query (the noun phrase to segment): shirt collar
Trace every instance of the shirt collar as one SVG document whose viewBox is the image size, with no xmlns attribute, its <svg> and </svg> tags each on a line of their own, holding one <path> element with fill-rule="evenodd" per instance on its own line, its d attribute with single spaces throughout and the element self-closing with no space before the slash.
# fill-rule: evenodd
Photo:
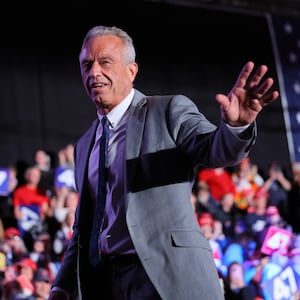
<svg viewBox="0 0 300 300">
<path fill-rule="evenodd" d="M 107 114 L 107 117 L 112 128 L 116 127 L 120 121 L 122 117 L 130 105 L 132 101 L 134 94 L 134 89 L 132 88 L 130 92 L 125 98 L 124 100 L 119 103 L 116 107 Z M 97 113 L 98 117 L 100 122 L 103 116 L 98 111 Z"/>
</svg>

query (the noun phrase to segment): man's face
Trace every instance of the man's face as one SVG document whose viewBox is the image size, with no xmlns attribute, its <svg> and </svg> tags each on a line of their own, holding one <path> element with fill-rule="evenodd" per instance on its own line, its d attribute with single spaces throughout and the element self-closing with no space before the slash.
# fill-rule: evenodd
<svg viewBox="0 0 300 300">
<path fill-rule="evenodd" d="M 80 64 L 82 80 L 87 93 L 90 97 L 95 105 L 98 111 L 102 112 L 109 112 L 125 98 L 129 93 L 138 70 L 136 63 L 126 63 L 125 54 L 125 48 L 121 39 L 112 35 L 106 35 L 104 36 L 94 37 L 86 43 L 80 54 Z"/>
</svg>

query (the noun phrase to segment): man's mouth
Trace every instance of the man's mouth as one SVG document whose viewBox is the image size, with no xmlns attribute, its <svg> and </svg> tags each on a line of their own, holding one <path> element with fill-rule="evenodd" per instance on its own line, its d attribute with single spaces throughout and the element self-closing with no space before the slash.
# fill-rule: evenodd
<svg viewBox="0 0 300 300">
<path fill-rule="evenodd" d="M 103 86 L 107 86 L 109 84 L 103 83 L 94 83 L 93 85 L 92 83 L 92 88 L 103 87 Z"/>
</svg>

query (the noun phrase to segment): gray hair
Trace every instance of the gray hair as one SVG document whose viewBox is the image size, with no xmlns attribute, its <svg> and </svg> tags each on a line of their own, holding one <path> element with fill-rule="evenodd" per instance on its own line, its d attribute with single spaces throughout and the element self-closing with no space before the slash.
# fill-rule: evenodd
<svg viewBox="0 0 300 300">
<path fill-rule="evenodd" d="M 117 27 L 113 26 L 111 27 L 105 26 L 99 25 L 101 26 L 96 26 L 90 29 L 87 33 L 83 41 L 81 50 L 82 50 L 87 42 L 91 39 L 98 36 L 113 35 L 119 37 L 122 41 L 124 45 L 125 54 L 124 52 L 125 59 L 125 63 L 128 63 L 135 62 L 136 54 L 132 39 L 125 31 Z"/>
</svg>

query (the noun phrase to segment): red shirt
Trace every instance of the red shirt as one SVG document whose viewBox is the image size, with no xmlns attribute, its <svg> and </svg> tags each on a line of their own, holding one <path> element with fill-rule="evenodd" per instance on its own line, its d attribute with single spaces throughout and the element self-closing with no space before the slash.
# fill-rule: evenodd
<svg viewBox="0 0 300 300">
<path fill-rule="evenodd" d="M 213 169 L 206 168 L 201 170 L 200 170 L 198 174 L 198 181 L 205 181 L 209 187 L 211 193 L 215 200 L 219 201 L 224 194 L 227 193 L 231 193 L 235 194 L 235 186 L 230 173 L 225 170 L 221 172 L 217 171 Z"/>
<path fill-rule="evenodd" d="M 40 206 L 44 203 L 49 203 L 49 199 L 46 195 L 44 190 L 39 188 L 29 188 L 28 186 L 24 185 L 25 186 L 18 187 L 15 191 L 13 197 L 13 204 L 14 206 L 27 205 L 31 205 L 35 204 Z"/>
</svg>

